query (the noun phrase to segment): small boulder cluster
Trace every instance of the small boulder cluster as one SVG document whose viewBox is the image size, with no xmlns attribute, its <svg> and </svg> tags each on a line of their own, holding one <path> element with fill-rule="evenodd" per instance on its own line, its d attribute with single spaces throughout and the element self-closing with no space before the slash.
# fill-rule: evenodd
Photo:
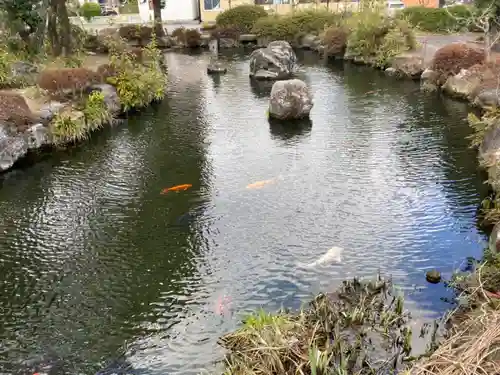
<svg viewBox="0 0 500 375">
<path fill-rule="evenodd" d="M 249 69 L 249 75 L 251 79 L 260 80 L 276 80 L 272 87 L 269 105 L 269 117 L 281 120 L 292 120 L 308 118 L 313 105 L 312 95 L 305 82 L 298 79 L 290 79 L 297 71 L 297 58 L 292 48 L 288 42 L 284 41 L 272 41 L 267 47 L 258 49 L 252 52 L 250 56 Z"/>
</svg>

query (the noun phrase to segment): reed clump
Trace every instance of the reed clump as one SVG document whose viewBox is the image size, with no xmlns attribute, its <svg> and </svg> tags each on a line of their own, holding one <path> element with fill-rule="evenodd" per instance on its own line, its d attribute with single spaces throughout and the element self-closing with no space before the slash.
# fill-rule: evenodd
<svg viewBox="0 0 500 375">
<path fill-rule="evenodd" d="M 410 317 L 403 307 L 403 298 L 396 295 L 391 282 L 379 278 L 375 281 L 363 282 L 356 279 L 344 282 L 341 288 L 334 293 L 318 295 L 311 303 L 296 313 L 281 311 L 276 314 L 270 314 L 260 311 L 244 319 L 242 328 L 220 338 L 220 344 L 228 351 L 225 361 L 225 375 L 267 375 L 278 374 L 282 375 L 359 374 L 385 374 L 394 373 L 406 369 L 412 358 L 410 357 L 412 332 L 408 324 Z"/>
</svg>

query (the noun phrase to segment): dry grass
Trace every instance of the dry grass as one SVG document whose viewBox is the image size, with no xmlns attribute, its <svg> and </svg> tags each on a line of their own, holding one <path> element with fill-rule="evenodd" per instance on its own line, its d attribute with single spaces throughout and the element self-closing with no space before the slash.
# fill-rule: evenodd
<svg viewBox="0 0 500 375">
<path fill-rule="evenodd" d="M 489 308 L 476 311 L 468 315 L 468 318 L 451 330 L 451 336 L 444 342 L 439 347 L 425 362 L 417 364 L 410 372 L 411 375 L 493 375 L 500 374 L 500 311 Z"/>
<path fill-rule="evenodd" d="M 338 291 L 332 294 L 320 294 L 304 309 L 297 313 L 283 311 L 275 315 L 269 314 L 262 311 L 245 319 L 242 328 L 221 338 L 220 343 L 227 350 L 225 375 L 254 375 L 365 374 L 386 374 L 403 369 L 407 364 L 411 350 L 411 330 L 408 325 L 409 316 L 403 309 L 403 298 L 394 295 L 390 282 L 381 280 L 370 282 L 360 282 L 356 279 L 345 283 Z"/>
<path fill-rule="evenodd" d="M 42 72 L 41 73 L 38 79 L 38 86 L 43 89 L 51 93 L 59 93 L 67 91 L 74 92 L 80 92 L 93 84 L 102 81 L 101 77 L 94 71 L 84 68 L 62 68 L 60 69 L 47 69 Z"/>
<path fill-rule="evenodd" d="M 467 69 L 473 66 L 484 62 L 484 52 L 482 49 L 470 47 L 467 44 L 453 43 L 440 48 L 435 54 L 430 68 L 440 73 L 440 84 L 443 84 L 450 75 L 455 75 L 459 73 L 461 69 Z"/>
</svg>

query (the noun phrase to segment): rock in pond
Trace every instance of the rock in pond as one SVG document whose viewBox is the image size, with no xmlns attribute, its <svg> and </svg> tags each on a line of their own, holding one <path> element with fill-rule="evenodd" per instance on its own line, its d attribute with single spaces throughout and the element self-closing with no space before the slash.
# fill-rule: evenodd
<svg viewBox="0 0 500 375">
<path fill-rule="evenodd" d="M 441 275 L 439 271 L 435 270 L 431 270 L 426 273 L 426 279 L 429 283 L 436 284 L 440 282 L 441 280 Z"/>
<path fill-rule="evenodd" d="M 267 45 L 267 47 L 258 49 L 252 52 L 250 56 L 250 69 L 249 76 L 255 79 L 270 80 L 288 79 L 297 71 L 297 58 L 292 48 L 288 42 L 284 41 L 273 41 Z"/>
<path fill-rule="evenodd" d="M 22 158 L 27 154 L 28 150 L 28 143 L 23 135 L 12 131 L 9 126 L 5 126 L 4 124 L 0 124 L 0 172 L 3 172 L 11 168 L 18 160 Z"/>
<path fill-rule="evenodd" d="M 477 74 L 475 74 L 467 70 L 463 69 L 456 75 L 448 77 L 448 78 L 442 88 L 444 92 L 453 97 L 460 99 L 470 100 L 473 99 L 481 83 L 481 77 Z"/>
<path fill-rule="evenodd" d="M 227 72 L 227 69 L 221 62 L 217 61 L 212 61 L 207 67 L 207 73 L 210 74 L 223 74 Z"/>
<path fill-rule="evenodd" d="M 298 79 L 292 79 L 290 80 L 278 81 L 273 84 L 270 95 L 269 106 L 269 117 L 281 120 L 289 120 L 308 118 L 313 105 L 312 95 L 305 82 Z"/>
</svg>

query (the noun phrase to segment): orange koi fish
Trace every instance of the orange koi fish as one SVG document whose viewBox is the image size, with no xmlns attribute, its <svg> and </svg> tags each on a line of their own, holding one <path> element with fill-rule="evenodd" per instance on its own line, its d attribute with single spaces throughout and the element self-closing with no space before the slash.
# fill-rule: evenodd
<svg viewBox="0 0 500 375">
<path fill-rule="evenodd" d="M 180 184 L 182 185 L 177 185 L 172 187 L 163 189 L 161 192 L 161 194 L 166 194 L 169 192 L 175 192 L 184 191 L 192 187 L 192 184 Z"/>
<path fill-rule="evenodd" d="M 275 181 L 274 177 L 273 179 L 264 180 L 262 181 L 258 181 L 254 183 L 250 184 L 245 187 L 248 189 L 258 189 L 263 187 L 266 185 L 271 184 L 275 182 Z"/>
</svg>

